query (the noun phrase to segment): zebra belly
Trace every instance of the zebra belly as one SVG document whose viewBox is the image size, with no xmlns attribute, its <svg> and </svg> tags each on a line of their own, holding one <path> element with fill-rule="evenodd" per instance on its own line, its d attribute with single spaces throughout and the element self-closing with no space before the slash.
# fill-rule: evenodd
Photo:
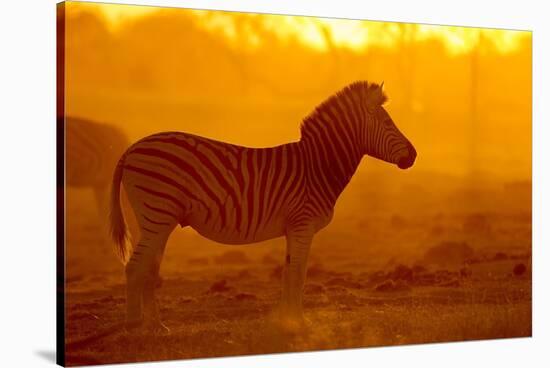
<svg viewBox="0 0 550 368">
<path fill-rule="evenodd" d="M 270 223 L 258 227 L 253 230 L 248 230 L 245 224 L 239 230 L 234 223 L 229 223 L 224 226 L 220 225 L 219 221 L 209 222 L 205 222 L 203 216 L 194 216 L 192 215 L 187 218 L 187 224 L 203 236 L 213 241 L 224 244 L 231 244 L 235 245 L 242 244 L 249 244 L 263 241 L 279 237 L 285 235 L 285 222 L 281 219 L 273 219 Z"/>
</svg>

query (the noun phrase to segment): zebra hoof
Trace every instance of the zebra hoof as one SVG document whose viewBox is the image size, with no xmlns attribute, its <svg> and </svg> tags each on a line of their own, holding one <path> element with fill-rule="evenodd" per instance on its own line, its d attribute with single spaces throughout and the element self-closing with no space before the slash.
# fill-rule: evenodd
<svg viewBox="0 0 550 368">
<path fill-rule="evenodd" d="M 291 335 L 303 334 L 306 333 L 310 325 L 309 321 L 302 316 L 300 317 L 282 318 L 277 323 L 280 330 L 284 333 Z"/>
<path fill-rule="evenodd" d="M 138 333 L 140 329 L 141 329 L 143 324 L 143 320 L 133 320 L 131 321 L 126 321 L 124 325 L 124 329 L 126 333 L 133 334 Z"/>
<path fill-rule="evenodd" d="M 302 313 L 294 312 L 296 313 L 289 313 L 283 309 L 277 307 L 271 314 L 270 318 L 271 322 L 283 332 L 294 334 L 303 332 L 312 324 L 308 319 L 304 317 Z"/>
</svg>

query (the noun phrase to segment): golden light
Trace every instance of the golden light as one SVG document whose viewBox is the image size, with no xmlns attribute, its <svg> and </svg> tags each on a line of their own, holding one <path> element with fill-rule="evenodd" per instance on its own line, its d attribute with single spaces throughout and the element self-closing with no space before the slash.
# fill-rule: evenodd
<svg viewBox="0 0 550 368">
<path fill-rule="evenodd" d="M 502 53 L 513 52 L 525 37 L 531 36 L 529 32 L 449 26 L 413 24 L 321 18 L 239 13 L 239 18 L 232 12 L 217 12 L 202 10 L 189 10 L 200 20 L 199 24 L 207 30 L 220 33 L 233 44 L 253 49 L 260 46 L 262 38 L 257 28 L 251 26 L 252 22 L 261 25 L 263 31 L 271 32 L 284 42 L 296 40 L 306 46 L 321 52 L 327 52 L 332 46 L 357 51 L 362 51 L 370 47 L 395 47 L 402 42 L 406 31 L 407 41 L 423 41 L 433 39 L 443 40 L 448 51 L 452 54 L 460 54 L 470 52 L 480 41 L 481 36 Z M 146 16 L 155 12 L 170 11 L 179 11 L 179 9 L 129 5 L 88 3 L 70 4 L 80 9 L 98 11 L 103 14 L 109 26 L 115 30 L 123 25 L 127 21 Z"/>
<path fill-rule="evenodd" d="M 109 26 L 114 29 L 124 24 L 128 20 L 146 16 L 158 10 L 159 8 L 148 6 L 127 5 L 123 4 L 95 3 L 66 3 L 73 9 L 83 11 L 90 11 L 102 13 Z"/>
</svg>

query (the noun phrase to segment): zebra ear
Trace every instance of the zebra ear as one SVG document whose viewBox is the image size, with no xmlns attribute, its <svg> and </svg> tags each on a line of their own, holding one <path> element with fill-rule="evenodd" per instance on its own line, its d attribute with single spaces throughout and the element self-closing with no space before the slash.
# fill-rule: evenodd
<svg viewBox="0 0 550 368">
<path fill-rule="evenodd" d="M 379 85 L 375 84 L 371 86 L 374 88 L 371 88 L 367 98 L 367 108 L 369 112 L 375 112 L 376 108 L 380 106 L 386 102 L 387 98 L 383 90 L 384 81 Z"/>
</svg>

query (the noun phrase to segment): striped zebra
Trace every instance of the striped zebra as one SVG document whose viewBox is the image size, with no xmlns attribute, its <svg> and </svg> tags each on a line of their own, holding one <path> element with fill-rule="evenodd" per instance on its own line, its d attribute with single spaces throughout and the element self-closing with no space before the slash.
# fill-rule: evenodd
<svg viewBox="0 0 550 368">
<path fill-rule="evenodd" d="M 66 186 L 76 188 L 89 188 L 93 190 L 94 196 L 98 211 L 100 223 L 106 225 L 104 219 L 108 218 L 109 200 L 109 188 L 118 160 L 130 144 L 124 133 L 115 127 L 107 124 L 95 122 L 87 119 L 76 117 L 65 117 L 65 140 L 66 144 L 65 157 L 66 161 L 65 170 Z M 106 230 L 104 239 L 108 239 L 108 234 Z"/>
<path fill-rule="evenodd" d="M 160 320 L 155 295 L 155 285 L 167 239 L 176 226 L 189 226 L 208 239 L 225 244 L 248 244 L 282 236 L 286 236 L 286 255 L 282 284 L 282 299 L 277 310 L 282 320 L 297 325 L 302 319 L 302 292 L 306 274 L 306 263 L 314 234 L 330 223 L 336 201 L 356 170 L 363 156 L 367 155 L 395 164 L 402 169 L 412 167 L 416 157 L 416 151 L 410 142 L 398 129 L 383 106 L 387 98 L 379 84 L 366 82 L 355 82 L 324 101 L 302 122 L 300 141 L 269 148 L 248 148 L 181 132 L 163 132 L 146 137 L 131 146 L 119 160 L 113 179 L 111 207 L 111 231 L 125 265 L 127 288 L 127 326 L 156 331 L 168 330 Z M 140 235 L 131 250 L 127 245 L 126 225 L 119 206 L 121 182 L 126 191 L 140 228 Z"/>
</svg>

